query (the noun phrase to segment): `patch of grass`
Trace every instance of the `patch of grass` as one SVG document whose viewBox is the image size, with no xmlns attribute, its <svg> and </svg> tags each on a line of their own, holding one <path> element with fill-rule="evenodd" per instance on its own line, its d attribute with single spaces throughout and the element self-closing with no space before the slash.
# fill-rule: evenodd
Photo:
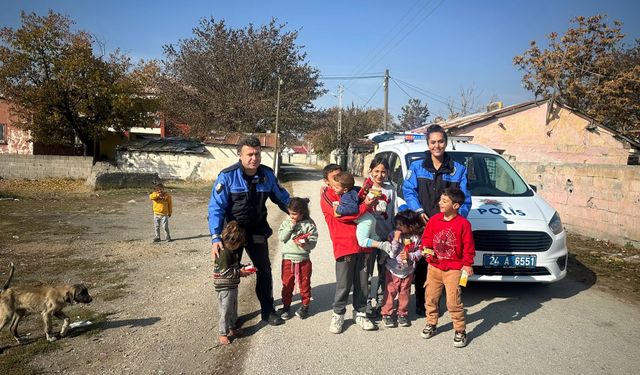
<svg viewBox="0 0 640 375">
<path fill-rule="evenodd" d="M 38 373 L 28 365 L 34 356 L 46 353 L 60 349 L 60 344 L 56 342 L 50 343 L 45 339 L 41 338 L 34 342 L 11 347 L 5 349 L 4 353 L 0 354 L 0 374 L 25 375 L 30 375 Z"/>
</svg>

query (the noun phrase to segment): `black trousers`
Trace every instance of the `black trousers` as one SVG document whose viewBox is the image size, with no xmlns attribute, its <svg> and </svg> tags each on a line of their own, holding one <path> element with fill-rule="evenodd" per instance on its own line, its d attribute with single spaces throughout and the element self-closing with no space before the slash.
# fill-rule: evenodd
<svg viewBox="0 0 640 375">
<path fill-rule="evenodd" d="M 253 264 L 257 268 L 256 279 L 256 286 L 255 291 L 261 306 L 261 314 L 262 320 L 268 320 L 269 315 L 275 311 L 274 306 L 272 272 L 269 256 L 269 252 L 267 240 L 265 236 L 249 235 L 249 243 L 245 248 Z"/>
<path fill-rule="evenodd" d="M 416 311 L 420 311 L 424 315 L 425 307 L 425 291 L 424 284 L 426 280 L 428 264 L 424 258 L 421 258 L 417 263 L 416 261 L 414 276 L 415 289 Z"/>
</svg>

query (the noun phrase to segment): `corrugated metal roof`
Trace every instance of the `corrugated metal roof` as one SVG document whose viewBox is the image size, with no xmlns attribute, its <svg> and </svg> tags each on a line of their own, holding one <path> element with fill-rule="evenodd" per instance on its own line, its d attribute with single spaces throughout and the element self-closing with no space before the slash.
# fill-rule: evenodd
<svg viewBox="0 0 640 375">
<path fill-rule="evenodd" d="M 123 151 L 133 151 L 156 152 L 183 153 L 205 153 L 206 151 L 205 144 L 199 141 L 177 137 L 157 138 L 155 137 L 151 138 L 140 138 L 118 146 L 116 150 Z"/>
<path fill-rule="evenodd" d="M 212 133 L 204 139 L 204 143 L 214 145 L 237 145 L 242 137 L 249 135 L 244 133 Z M 254 133 L 250 135 L 256 136 L 260 141 L 262 148 L 274 148 L 276 139 L 275 133 Z"/>
</svg>

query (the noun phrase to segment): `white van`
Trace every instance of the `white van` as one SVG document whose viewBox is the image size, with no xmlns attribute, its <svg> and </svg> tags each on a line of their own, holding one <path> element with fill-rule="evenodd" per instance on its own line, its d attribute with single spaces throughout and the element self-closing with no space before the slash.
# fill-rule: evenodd
<svg viewBox="0 0 640 375">
<path fill-rule="evenodd" d="M 455 161 L 467 166 L 467 185 L 472 195 L 471 210 L 467 218 L 471 222 L 476 248 L 476 254 L 473 267 L 475 274 L 468 279 L 474 281 L 541 282 L 554 282 L 566 277 L 567 257 L 566 234 L 558 214 L 545 200 L 536 193 L 535 187 L 528 185 L 509 163 L 496 152 L 484 146 L 469 143 L 470 137 L 450 137 L 446 151 Z M 407 207 L 403 199 L 402 186 L 409 166 L 413 161 L 424 158 L 427 145 L 424 136 L 409 135 L 395 137 L 399 139 L 382 142 L 378 146 L 375 154 L 385 157 L 390 165 L 389 178 L 397 189 L 400 209 Z"/>
</svg>

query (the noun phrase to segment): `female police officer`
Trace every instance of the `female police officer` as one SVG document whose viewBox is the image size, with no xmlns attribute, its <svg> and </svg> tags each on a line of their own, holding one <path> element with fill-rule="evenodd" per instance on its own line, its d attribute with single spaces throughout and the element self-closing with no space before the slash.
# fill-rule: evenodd
<svg viewBox="0 0 640 375">
<path fill-rule="evenodd" d="M 438 125 L 432 125 L 426 131 L 428 149 L 425 153 L 425 158 L 414 161 L 410 165 L 402 187 L 404 198 L 409 208 L 420 214 L 426 224 L 428 218 L 440 212 L 438 202 L 444 189 L 452 186 L 460 189 L 465 195 L 465 200 L 458 212 L 465 217 L 468 215 L 471 205 L 471 195 L 467 187 L 467 172 L 465 166 L 451 159 L 445 151 L 447 144 L 447 136 L 444 128 Z M 424 316 L 425 308 L 425 292 L 424 283 L 426 279 L 427 265 L 423 257 L 416 265 L 415 278 L 416 313 Z"/>
</svg>

